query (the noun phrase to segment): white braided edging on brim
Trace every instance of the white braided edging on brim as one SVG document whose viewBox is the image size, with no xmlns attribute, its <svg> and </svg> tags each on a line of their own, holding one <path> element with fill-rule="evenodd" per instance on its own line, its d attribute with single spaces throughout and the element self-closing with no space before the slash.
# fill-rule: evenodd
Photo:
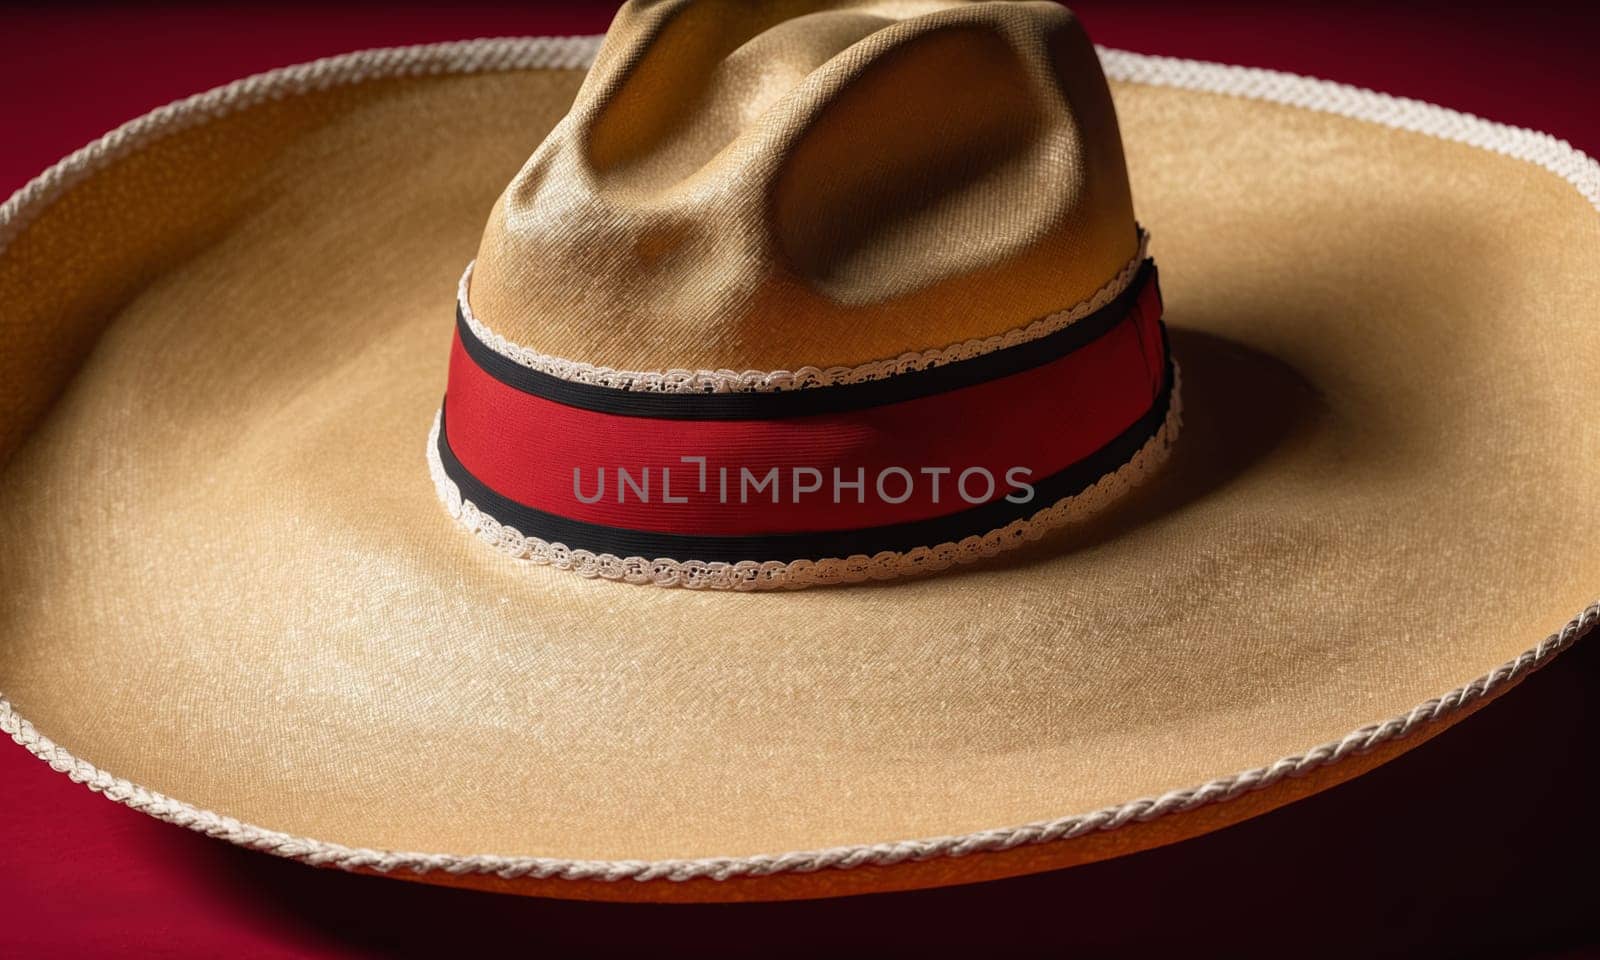
<svg viewBox="0 0 1600 960">
<path fill-rule="evenodd" d="M 1187 812 L 1326 767 L 1454 716 L 1551 661 L 1600 622 L 1597 602 L 1533 648 L 1484 675 L 1402 715 L 1275 762 L 1192 787 L 1068 817 L 964 835 L 759 856 L 648 861 L 610 861 L 394 852 L 355 848 L 265 829 L 208 811 L 130 783 L 77 758 L 41 734 L 0 697 L 0 731 L 74 781 L 155 818 L 249 848 L 318 865 L 353 870 L 432 872 L 523 878 L 620 881 L 723 879 L 900 863 L 989 852 L 1066 839 Z M 257 75 L 165 107 L 122 126 L 53 166 L 0 206 L 0 252 L 31 219 L 84 176 L 173 131 L 301 89 L 320 89 L 369 79 L 414 74 L 586 66 L 599 44 L 598 37 L 490 40 L 360 52 Z M 1568 181 L 1600 210 L 1600 165 L 1556 137 L 1491 122 L 1425 103 L 1292 74 L 1099 49 L 1108 78 L 1281 102 L 1466 143 L 1538 165 Z"/>
<path fill-rule="evenodd" d="M 458 284 L 458 309 L 475 336 L 498 354 L 522 366 L 562 379 L 601 387 L 642 392 L 679 393 L 775 392 L 862 383 L 946 365 L 1019 345 L 1053 334 L 1105 307 L 1125 291 L 1141 267 L 1148 251 L 1148 233 L 1139 227 L 1136 253 L 1111 280 L 1084 301 L 1000 334 L 849 366 L 799 366 L 795 370 L 755 371 L 670 369 L 653 371 L 622 370 L 549 355 L 508 340 L 477 317 L 470 306 L 470 283 L 475 262 L 469 262 Z"/>
<path fill-rule="evenodd" d="M 1589 203 L 1600 210 L 1600 163 L 1555 136 L 1488 120 L 1434 104 L 1349 85 L 1272 70 L 1142 54 L 1096 46 L 1104 71 L 1110 80 L 1229 95 L 1299 107 L 1458 142 L 1534 164 L 1570 182 Z"/>
<path fill-rule="evenodd" d="M 1093 517 L 1149 479 L 1165 464 L 1182 423 L 1181 374 L 1175 362 L 1168 411 L 1161 425 L 1132 458 L 1085 489 L 1000 528 L 954 542 L 838 558 L 728 562 L 616 556 L 547 541 L 500 522 L 463 497 L 457 484 L 446 474 L 438 449 L 441 414 L 436 413 L 427 441 L 426 461 L 438 498 L 447 513 L 477 539 L 514 559 L 574 572 L 581 576 L 629 583 L 695 589 L 750 591 L 789 589 L 883 581 L 931 573 L 992 557 L 1039 540 L 1052 530 Z"/>
<path fill-rule="evenodd" d="M 46 207 L 85 177 L 159 139 L 262 103 L 377 79 L 538 69 L 587 69 L 599 47 L 601 36 L 573 37 L 497 38 L 367 50 L 320 59 L 261 73 L 170 103 L 124 124 L 64 158 L 18 190 L 0 206 L 0 253 Z"/>
<path fill-rule="evenodd" d="M 269 830 L 193 806 L 111 775 L 47 739 L 0 698 L 0 730 L 60 773 L 94 791 L 158 819 L 251 849 L 318 865 L 350 870 L 496 876 L 508 880 L 672 881 L 717 880 L 896 864 L 1003 851 L 1026 845 L 1055 842 L 1153 820 L 1232 799 L 1311 772 L 1408 736 L 1424 726 L 1445 720 L 1544 665 L 1600 621 L 1599 602 L 1532 649 L 1487 674 L 1383 723 L 1370 725 L 1298 755 L 1193 787 L 1108 807 L 1086 814 L 963 835 L 755 856 L 644 861 L 410 853 L 356 848 Z"/>
</svg>

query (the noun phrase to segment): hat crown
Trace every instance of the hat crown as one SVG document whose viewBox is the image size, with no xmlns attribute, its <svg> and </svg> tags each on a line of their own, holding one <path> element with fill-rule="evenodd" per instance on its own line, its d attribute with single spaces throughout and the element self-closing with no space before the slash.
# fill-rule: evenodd
<svg viewBox="0 0 1600 960">
<path fill-rule="evenodd" d="M 619 369 L 774 369 L 859 364 L 1000 333 L 1090 298 L 1136 256 L 1137 242 L 1122 150 L 1109 93 L 1092 46 L 1071 13 L 1051 2 L 863 2 L 671 0 L 622 7 L 568 116 L 551 132 L 496 202 L 481 244 L 469 295 L 478 319 L 507 340 L 548 354 Z"/>
</svg>

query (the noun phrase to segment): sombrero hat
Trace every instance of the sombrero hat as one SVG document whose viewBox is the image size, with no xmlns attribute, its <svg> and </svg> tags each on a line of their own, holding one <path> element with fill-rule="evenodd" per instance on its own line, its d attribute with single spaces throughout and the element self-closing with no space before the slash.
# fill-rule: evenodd
<svg viewBox="0 0 1600 960">
<path fill-rule="evenodd" d="M 703 5 L 627 7 L 604 41 L 495 41 L 357 54 L 251 79 L 146 116 L 51 169 L 0 209 L 5 481 L 0 508 L 0 725 L 63 772 L 157 817 L 311 863 L 543 895 L 666 900 L 810 896 L 953 883 L 1081 863 L 1193 836 L 1345 780 L 1447 727 L 1559 652 L 1595 621 L 1596 433 L 1582 419 L 1596 398 L 1599 170 L 1560 142 L 1417 104 L 1293 77 L 1093 50 L 1066 12 L 1047 4 L 863 5 L 842 9 Z"/>
</svg>

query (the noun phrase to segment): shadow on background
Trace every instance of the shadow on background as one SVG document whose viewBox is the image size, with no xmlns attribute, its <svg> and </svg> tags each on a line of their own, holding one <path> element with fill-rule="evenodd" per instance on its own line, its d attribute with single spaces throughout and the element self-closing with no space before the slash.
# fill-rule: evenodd
<svg viewBox="0 0 1600 960">
<path fill-rule="evenodd" d="M 1083 950 L 1095 955 L 1146 955 L 1157 951 L 1196 956 L 1585 956 L 1600 940 L 1594 897 L 1600 834 L 1592 811 L 1600 808 L 1589 752 L 1600 737 L 1600 639 L 1590 638 L 1456 728 L 1356 780 L 1219 832 L 1119 859 L 1045 874 L 951 888 L 830 900 L 764 904 L 652 905 L 567 902 L 487 894 L 315 869 L 184 833 L 196 864 L 230 889 L 245 908 L 299 927 L 308 940 L 364 954 L 403 956 L 458 955 L 556 945 L 776 951 L 820 950 L 844 942 L 878 954 L 925 953 L 931 948 Z M 172 858 L 180 846 L 167 836 L 160 855 Z"/>
</svg>

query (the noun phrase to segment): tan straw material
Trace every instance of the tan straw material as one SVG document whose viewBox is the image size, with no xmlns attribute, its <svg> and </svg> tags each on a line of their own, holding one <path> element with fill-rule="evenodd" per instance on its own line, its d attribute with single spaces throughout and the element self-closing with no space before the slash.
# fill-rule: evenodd
<svg viewBox="0 0 1600 960">
<path fill-rule="evenodd" d="M 1105 51 L 1138 220 L 1150 229 L 1184 381 L 1184 433 L 1162 475 L 1112 512 L 1008 556 L 922 579 L 783 594 L 730 594 L 634 587 L 510 561 L 464 533 L 440 508 L 421 451 L 440 397 L 457 279 L 478 251 L 486 213 L 576 95 L 593 41 L 526 40 L 374 51 L 264 75 L 157 112 L 68 159 L 0 208 L 5 481 L 0 486 L 0 728 L 74 778 L 154 815 L 247 845 L 328 865 L 543 895 L 666 900 L 812 896 L 968 881 L 1114 856 L 1216 828 L 1352 776 L 1438 732 L 1574 641 L 1597 620 L 1600 407 L 1600 168 L 1562 143 L 1435 108 L 1300 78 Z"/>
</svg>

